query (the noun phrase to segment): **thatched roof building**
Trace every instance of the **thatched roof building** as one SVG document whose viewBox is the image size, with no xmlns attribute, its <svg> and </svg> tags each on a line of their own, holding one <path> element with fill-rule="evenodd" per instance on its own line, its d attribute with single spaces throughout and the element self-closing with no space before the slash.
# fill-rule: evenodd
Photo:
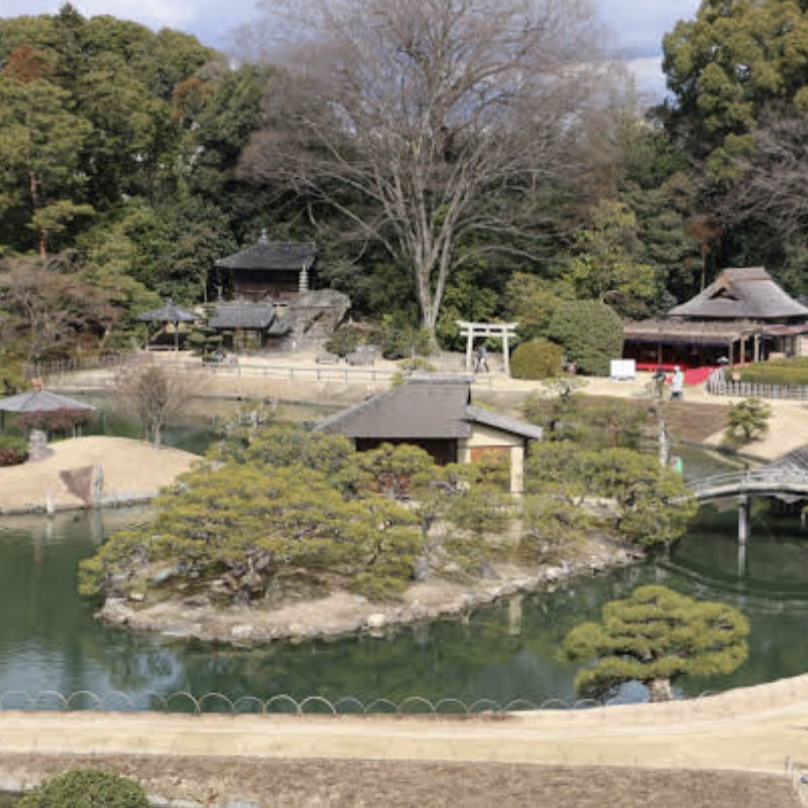
<svg viewBox="0 0 808 808">
<path fill-rule="evenodd" d="M 787 294 L 762 267 L 725 269 L 715 281 L 692 299 L 670 310 L 666 320 L 649 320 L 624 323 L 625 357 L 637 359 L 639 369 L 676 364 L 693 367 L 729 362 L 757 361 L 773 353 L 798 354 L 803 352 L 801 335 L 808 334 L 808 308 Z"/>
<path fill-rule="evenodd" d="M 688 302 L 675 307 L 668 312 L 669 318 L 685 318 L 705 321 L 721 320 L 769 322 L 804 321 L 808 319 L 808 309 L 781 289 L 765 269 L 761 267 L 725 269 L 715 281 Z"/>
</svg>

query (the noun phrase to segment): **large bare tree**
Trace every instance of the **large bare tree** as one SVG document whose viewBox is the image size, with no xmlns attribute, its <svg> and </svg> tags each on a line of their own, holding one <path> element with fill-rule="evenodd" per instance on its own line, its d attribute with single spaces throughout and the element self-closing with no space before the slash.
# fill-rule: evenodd
<svg viewBox="0 0 808 808">
<path fill-rule="evenodd" d="M 265 104 L 266 122 L 243 155 L 242 170 L 336 207 L 352 224 L 354 234 L 382 243 L 397 262 L 411 270 L 424 326 L 434 332 L 447 282 L 454 268 L 469 257 L 471 249 L 490 249 L 537 227 L 536 218 L 524 214 L 535 209 L 537 198 L 573 171 L 584 149 L 578 147 L 581 124 L 608 103 L 603 81 L 615 68 L 598 57 L 601 31 L 587 0 L 308 0 L 301 2 L 262 0 L 268 15 L 294 23 L 287 31 L 282 56 L 287 70 L 271 83 Z"/>
<path fill-rule="evenodd" d="M 759 129 L 754 130 L 754 144 L 749 152 L 742 152 L 732 163 L 739 177 L 721 202 L 720 212 L 725 219 L 736 225 L 757 222 L 766 226 L 776 239 L 801 238 L 808 228 L 808 197 L 805 191 L 808 180 L 808 121 L 803 117 L 781 117 L 772 113 Z"/>
<path fill-rule="evenodd" d="M 113 397 L 122 412 L 136 418 L 151 438 L 154 447 L 158 449 L 162 447 L 163 433 L 166 426 L 183 412 L 199 389 L 200 379 L 194 375 L 153 364 L 136 365 L 122 367 L 116 375 L 113 391 Z"/>
</svg>

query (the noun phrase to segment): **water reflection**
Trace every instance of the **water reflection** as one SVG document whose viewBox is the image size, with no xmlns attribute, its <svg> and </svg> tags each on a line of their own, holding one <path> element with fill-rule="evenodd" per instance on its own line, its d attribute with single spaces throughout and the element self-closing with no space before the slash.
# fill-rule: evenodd
<svg viewBox="0 0 808 808">
<path fill-rule="evenodd" d="M 750 659 L 732 676 L 683 681 L 683 692 L 691 694 L 766 681 L 808 670 L 808 645 L 802 641 L 808 610 L 808 546 L 796 520 L 776 521 L 757 513 L 743 569 L 739 576 L 733 512 L 705 508 L 699 525 L 669 558 L 558 587 L 554 592 L 514 597 L 495 607 L 478 610 L 466 621 L 406 626 L 380 639 L 364 636 L 333 642 L 281 643 L 250 650 L 169 639 L 103 627 L 92 618 L 95 605 L 75 595 L 75 572 L 78 560 L 91 554 L 106 532 L 148 519 L 148 509 L 127 510 L 43 517 L 2 517 L 0 529 L 0 692 L 7 693 L 6 706 L 26 706 L 18 692 L 56 691 L 67 694 L 84 689 L 102 695 L 121 690 L 130 701 L 114 707 L 157 708 L 171 694 L 182 690 L 198 695 L 217 691 L 233 699 L 250 696 L 265 700 L 284 692 L 299 700 L 316 694 L 336 701 L 353 695 L 366 704 L 382 697 L 397 702 L 418 695 L 434 701 L 451 697 L 470 703 L 487 698 L 501 706 L 522 698 L 536 704 L 554 698 L 572 701 L 575 666 L 556 661 L 555 652 L 565 633 L 579 621 L 598 618 L 604 601 L 628 595 L 636 585 L 658 581 L 693 596 L 730 601 L 749 615 L 752 625 Z M 643 697 L 638 689 L 626 689 L 625 698 Z"/>
</svg>

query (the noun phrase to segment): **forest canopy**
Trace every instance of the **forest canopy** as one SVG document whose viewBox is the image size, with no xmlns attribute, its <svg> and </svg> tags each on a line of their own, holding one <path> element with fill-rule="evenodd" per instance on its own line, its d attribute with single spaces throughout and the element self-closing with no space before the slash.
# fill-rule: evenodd
<svg viewBox="0 0 808 808">
<path fill-rule="evenodd" d="M 460 347 L 455 320 L 523 321 L 519 339 L 548 338 L 553 313 L 562 303 L 599 301 L 631 320 L 660 314 L 699 291 L 727 266 L 764 266 L 792 296 L 806 293 L 804 117 L 808 92 L 805 40 L 808 8 L 788 0 L 703 0 L 694 19 L 681 20 L 664 39 L 664 68 L 671 95 L 655 109 L 642 108 L 627 76 L 598 47 L 604 36 L 587 2 L 460 0 L 321 0 L 304 4 L 265 0 L 266 18 L 287 21 L 283 53 L 254 38 L 239 60 L 218 52 L 181 31 L 151 29 L 108 15 L 86 18 L 67 4 L 57 14 L 0 18 L 0 365 L 127 347 L 137 331 L 133 316 L 169 297 L 186 306 L 208 301 L 213 263 L 255 239 L 264 227 L 274 239 L 316 241 L 321 256 L 311 283 L 348 293 L 354 318 L 402 332 L 422 329 L 446 348 Z M 368 37 L 355 20 L 373 20 L 375 35 Z M 34 277 L 38 293 L 34 309 L 27 305 Z"/>
</svg>

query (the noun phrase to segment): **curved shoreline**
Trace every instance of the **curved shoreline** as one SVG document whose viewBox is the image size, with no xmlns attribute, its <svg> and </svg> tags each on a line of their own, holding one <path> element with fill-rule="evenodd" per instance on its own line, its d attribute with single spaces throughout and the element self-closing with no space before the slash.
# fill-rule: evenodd
<svg viewBox="0 0 808 808">
<path fill-rule="evenodd" d="M 461 583 L 437 579 L 411 584 L 397 601 L 380 603 L 343 591 L 335 592 L 324 598 L 287 604 L 274 608 L 262 607 L 260 601 L 250 606 L 216 607 L 203 598 L 170 599 L 150 604 L 146 595 L 137 595 L 134 599 L 108 598 L 96 616 L 109 625 L 124 626 L 134 630 L 157 633 L 167 637 L 233 644 L 244 647 L 281 641 L 332 640 L 365 632 L 378 635 L 401 626 L 467 615 L 472 610 L 500 600 L 555 587 L 582 576 L 596 574 L 634 563 L 642 557 L 638 553 L 605 541 L 592 540 L 582 559 L 532 570 L 505 564 L 493 565 L 498 577 Z"/>
</svg>

